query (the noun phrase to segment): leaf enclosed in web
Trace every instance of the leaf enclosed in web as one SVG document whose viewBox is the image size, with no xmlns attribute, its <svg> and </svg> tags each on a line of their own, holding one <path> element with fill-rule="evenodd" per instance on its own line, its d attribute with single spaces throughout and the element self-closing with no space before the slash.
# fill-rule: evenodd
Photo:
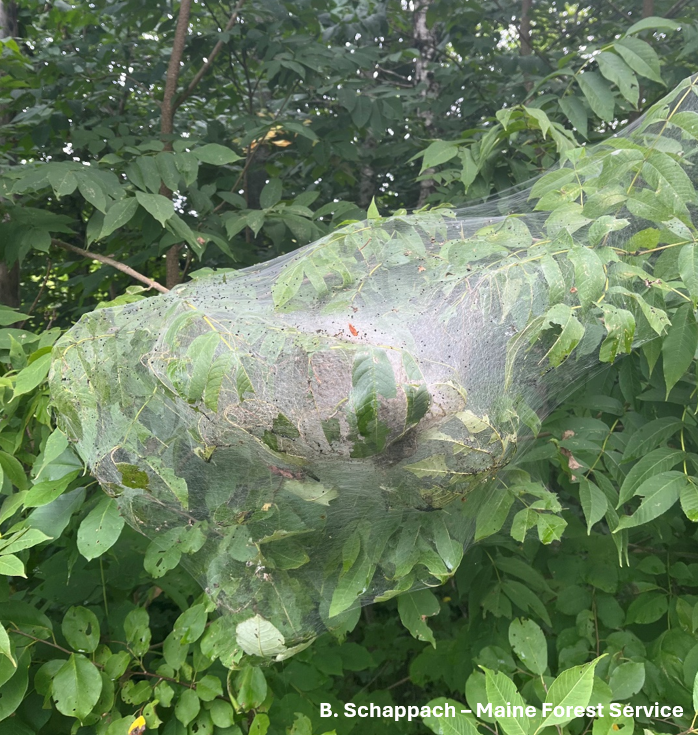
<svg viewBox="0 0 698 735">
<path fill-rule="evenodd" d="M 355 357 L 352 369 L 352 385 L 351 402 L 355 415 L 359 433 L 367 439 L 375 451 L 380 451 L 384 447 L 387 431 L 379 419 L 380 404 L 379 397 L 390 399 L 396 396 L 397 390 L 393 368 L 384 350 L 377 348 L 373 348 L 367 351 L 358 352 Z"/>
<path fill-rule="evenodd" d="M 236 625 L 236 641 L 247 654 L 265 657 L 282 653 L 286 650 L 285 639 L 279 630 L 269 621 L 258 614 Z"/>
<path fill-rule="evenodd" d="M 575 316 L 570 306 L 566 304 L 556 304 L 544 315 L 547 325 L 557 325 L 561 327 L 560 332 L 552 346 L 548 351 L 547 356 L 552 366 L 557 368 L 579 343 L 585 332 L 585 328 Z"/>
<path fill-rule="evenodd" d="M 356 561 L 349 570 L 341 574 L 333 593 L 329 609 L 329 616 L 333 617 L 355 605 L 358 599 L 366 590 L 373 575 L 375 568 L 367 554 L 362 549 Z"/>
<path fill-rule="evenodd" d="M 582 247 L 571 250 L 568 256 L 574 267 L 575 279 L 575 285 L 580 303 L 583 308 L 595 301 L 602 295 L 606 282 L 606 274 L 602 260 L 594 250 Z"/>
<path fill-rule="evenodd" d="M 667 334 L 662 344 L 662 355 L 667 398 L 671 390 L 687 371 L 693 362 L 695 353 L 698 348 L 698 327 L 691 304 L 683 304 L 675 313 Z"/>
</svg>

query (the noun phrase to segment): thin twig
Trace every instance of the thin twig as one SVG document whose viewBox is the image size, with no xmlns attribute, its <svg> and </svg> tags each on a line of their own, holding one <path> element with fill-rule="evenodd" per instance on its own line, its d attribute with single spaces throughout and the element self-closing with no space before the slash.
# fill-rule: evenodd
<svg viewBox="0 0 698 735">
<path fill-rule="evenodd" d="M 184 91 L 178 96 L 173 105 L 173 113 L 194 91 L 201 80 L 213 63 L 215 59 L 223 47 L 225 41 L 219 40 L 202 66 Z M 231 30 L 237 20 L 239 12 L 245 0 L 238 0 L 238 1 L 223 32 L 225 33 Z"/>
<path fill-rule="evenodd" d="M 68 243 L 52 238 L 51 245 L 73 252 L 83 257 L 103 263 L 112 267 L 122 272 L 156 290 L 162 293 L 168 293 L 169 290 L 156 281 L 134 270 L 133 268 L 110 257 L 88 251 Z"/>
</svg>

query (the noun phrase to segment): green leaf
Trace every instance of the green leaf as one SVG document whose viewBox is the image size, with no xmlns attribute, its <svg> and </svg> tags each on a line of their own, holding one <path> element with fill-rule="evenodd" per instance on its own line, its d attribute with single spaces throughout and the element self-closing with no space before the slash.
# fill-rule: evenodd
<svg viewBox="0 0 698 735">
<path fill-rule="evenodd" d="M 371 220 L 380 219 L 380 214 L 377 206 L 375 201 L 375 197 L 373 197 L 367 211 L 367 219 Z"/>
<path fill-rule="evenodd" d="M 4 682 L 0 688 L 0 721 L 5 720 L 11 716 L 24 701 L 28 686 L 28 680 L 29 666 L 31 662 L 31 647 L 26 647 L 22 651 L 17 662 L 16 670 L 12 672 L 11 677 Z M 8 731 L 14 733 L 14 727 L 11 725 Z"/>
<path fill-rule="evenodd" d="M 582 102 L 577 96 L 571 95 L 559 99 L 558 103 L 563 113 L 574 127 L 584 138 L 588 138 L 588 113 Z"/>
<path fill-rule="evenodd" d="M 51 364 L 51 353 L 46 353 L 36 359 L 18 373 L 15 380 L 14 393 L 14 397 L 20 396 L 32 391 L 40 385 L 47 377 Z"/>
<path fill-rule="evenodd" d="M 449 141 L 437 140 L 429 145 L 422 155 L 422 165 L 420 171 L 421 175 L 426 169 L 435 167 L 450 160 L 456 156 L 458 152 L 458 141 Z"/>
<path fill-rule="evenodd" d="M 695 353 L 698 348 L 698 327 L 691 304 L 684 304 L 678 308 L 674 315 L 667 334 L 662 344 L 662 356 L 667 399 L 671 390 L 687 371 L 693 362 Z"/>
<path fill-rule="evenodd" d="M 587 532 L 590 536 L 592 526 L 603 518 L 608 508 L 608 500 L 605 494 L 594 483 L 583 477 L 580 480 L 579 488 L 581 505 L 587 522 Z"/>
<path fill-rule="evenodd" d="M 542 721 L 540 728 L 568 723 L 575 717 L 567 717 L 567 707 L 586 707 L 589 703 L 593 689 L 595 668 L 601 657 L 600 657 L 587 664 L 571 668 L 561 673 L 549 687 L 545 702 L 550 705 L 552 710 Z M 563 708 L 565 714 L 555 715 L 554 709 L 559 706 Z M 544 714 L 546 709 L 544 703 Z"/>
<path fill-rule="evenodd" d="M 628 472 L 620 488 L 617 509 L 636 494 L 637 488 L 654 475 L 673 469 L 676 465 L 684 459 L 685 455 L 683 451 L 676 449 L 662 447 L 652 450 L 645 454 L 640 459 Z"/>
<path fill-rule="evenodd" d="M 587 71 L 578 75 L 577 80 L 581 89 L 591 108 L 603 121 L 610 122 L 613 120 L 615 105 L 615 98 L 610 88 L 605 80 L 596 72 Z"/>
<path fill-rule="evenodd" d="M 150 620 L 148 612 L 145 608 L 138 608 L 132 610 L 127 614 L 123 625 L 127 643 L 134 654 L 141 658 L 149 649 L 151 639 Z"/>
<path fill-rule="evenodd" d="M 698 247 L 694 244 L 689 244 L 680 249 L 678 261 L 678 267 L 679 273 L 683 282 L 694 301 L 694 303 L 698 302 Z"/>
<path fill-rule="evenodd" d="M 440 604 L 435 595 L 429 590 L 420 590 L 415 592 L 402 595 L 398 598 L 398 612 L 403 625 L 409 630 L 413 637 L 419 640 L 428 641 L 435 649 L 436 643 L 433 633 L 426 622 L 426 618 L 436 615 L 440 612 Z"/>
<path fill-rule="evenodd" d="M 645 663 L 629 661 L 622 663 L 613 670 L 609 679 L 609 685 L 613 693 L 613 701 L 621 701 L 629 698 L 640 692 L 645 682 Z"/>
<path fill-rule="evenodd" d="M 494 672 L 481 665 L 485 674 L 487 699 L 494 707 L 504 707 L 506 712 L 508 707 L 525 707 L 526 703 L 518 692 L 513 682 L 503 672 Z M 528 735 L 532 728 L 532 721 L 526 717 L 505 717 L 497 717 L 497 721 L 507 735 Z"/>
<path fill-rule="evenodd" d="M 670 509 L 679 499 L 681 491 L 688 484 L 688 479 L 684 473 L 679 471 L 667 471 L 650 477 L 646 480 L 636 489 L 635 494 L 643 497 L 642 503 L 633 515 L 620 518 L 618 526 L 614 533 L 620 529 L 638 526 L 647 523 Z"/>
<path fill-rule="evenodd" d="M 4 655 L 12 664 L 16 668 L 18 663 L 12 653 L 11 644 L 5 626 L 0 623 L 0 654 Z"/>
<path fill-rule="evenodd" d="M 65 434 L 59 429 L 55 429 L 48 438 L 42 452 L 37 459 L 32 468 L 32 472 L 36 480 L 48 466 L 61 455 L 69 446 L 68 440 Z M 57 479 L 55 476 L 50 479 Z"/>
<path fill-rule="evenodd" d="M 176 620 L 172 632 L 181 644 L 185 644 L 192 643 L 199 639 L 203 633 L 207 622 L 207 616 L 206 607 L 202 604 L 196 604 L 184 611 Z"/>
<path fill-rule="evenodd" d="M 613 53 L 602 51 L 594 57 L 598 64 L 601 72 L 604 77 L 615 84 L 619 89 L 624 98 L 636 108 L 639 98 L 639 84 L 637 78 L 631 68 L 625 63 L 621 57 Z"/>
<path fill-rule="evenodd" d="M 286 649 L 284 637 L 276 627 L 258 614 L 238 624 L 236 628 L 236 639 L 239 646 L 248 654 L 262 657 L 266 657 L 284 653 Z"/>
<path fill-rule="evenodd" d="M 547 660 L 548 656 L 546 639 L 542 630 L 534 621 L 517 618 L 510 623 L 508 634 L 509 642 L 513 650 L 526 668 L 534 674 L 543 675 L 547 667 Z"/>
<path fill-rule="evenodd" d="M 626 62 L 633 71 L 642 76 L 664 85 L 664 83 L 661 77 L 660 68 L 660 61 L 654 49 L 647 43 L 635 37 L 626 37 L 619 40 L 614 43 L 614 49 Z"/>
<path fill-rule="evenodd" d="M 83 519 L 78 530 L 77 539 L 77 546 L 80 553 L 88 560 L 99 557 L 114 545 L 119 538 L 125 522 L 119 511 L 117 503 L 112 497 L 104 496 L 94 509 Z"/>
<path fill-rule="evenodd" d="M 260 667 L 256 666 L 245 666 L 238 674 L 236 678 L 236 683 L 238 695 L 237 700 L 245 712 L 257 708 L 263 703 L 267 696 L 268 688 L 264 674 Z"/>
<path fill-rule="evenodd" d="M 9 576 L 15 576 L 26 577 L 23 562 L 16 556 L 12 554 L 0 556 L 0 575 Z"/>
<path fill-rule="evenodd" d="M 661 443 L 676 434 L 683 426 L 683 422 L 677 418 L 669 416 L 650 420 L 631 435 L 626 445 L 623 456 L 623 461 L 635 460 L 654 449 Z"/>
<path fill-rule="evenodd" d="M 282 199 L 282 181 L 278 178 L 272 178 L 263 188 L 260 194 L 260 206 L 264 209 L 268 209 L 275 206 Z"/>
<path fill-rule="evenodd" d="M 10 325 L 29 318 L 29 315 L 7 307 L 3 305 L 0 305 L 0 327 Z"/>
<path fill-rule="evenodd" d="M 693 681 L 692 696 L 692 700 L 694 712 L 698 712 L 698 671 L 697 671 Z"/>
<path fill-rule="evenodd" d="M 681 24 L 670 19 L 657 16 L 650 16 L 636 22 L 626 31 L 625 35 L 629 36 L 645 30 L 651 30 L 653 33 L 657 31 L 672 31 L 680 28 Z"/>
<path fill-rule="evenodd" d="M 694 522 L 698 521 L 698 486 L 693 476 L 688 476 L 686 484 L 680 489 L 680 501 L 682 509 L 687 518 Z"/>
<path fill-rule="evenodd" d="M 248 735 L 266 735 L 270 725 L 269 717 L 265 714 L 261 713 L 256 713 L 249 728 Z"/>
<path fill-rule="evenodd" d="M 462 704 L 444 697 L 439 697 L 428 702 L 427 705 L 432 713 L 429 717 L 422 718 L 422 722 L 436 735 L 480 735 L 476 727 L 471 716 L 461 713 L 463 706 Z M 444 716 L 434 716 L 433 711 L 435 707 L 442 707 L 440 711 L 445 713 L 445 705 L 453 706 L 455 715 Z"/>
<path fill-rule="evenodd" d="M 646 625 L 654 623 L 663 617 L 667 612 L 669 607 L 667 598 L 665 593 L 661 592 L 645 592 L 635 599 L 630 605 L 627 610 L 625 625 L 639 624 Z"/>
<path fill-rule="evenodd" d="M 93 653 L 97 647 L 100 637 L 100 628 L 98 620 L 92 611 L 82 606 L 69 608 L 63 619 L 61 629 L 69 645 L 76 651 L 84 653 Z"/>
<path fill-rule="evenodd" d="M 175 213 L 174 206 L 171 200 L 164 196 L 159 194 L 152 194 L 136 191 L 135 196 L 139 204 L 147 211 L 164 227 L 166 223 Z"/>
<path fill-rule="evenodd" d="M 112 204 L 105 214 L 102 229 L 97 239 L 102 239 L 108 236 L 129 222 L 135 214 L 138 208 L 138 202 L 135 197 L 129 197 Z"/>
<path fill-rule="evenodd" d="M 233 163 L 242 159 L 241 157 L 231 149 L 219 144 L 211 143 L 200 147 L 192 149 L 191 153 L 201 162 L 212 165 L 224 165 Z"/>
<path fill-rule="evenodd" d="M 52 694 L 57 710 L 67 716 L 83 721 L 90 713 L 96 704 L 101 694 L 103 683 L 99 670 L 84 656 L 80 654 L 72 654 L 56 674 L 53 680 L 52 689 Z"/>
<path fill-rule="evenodd" d="M 567 525 L 567 521 L 560 516 L 548 513 L 540 513 L 537 519 L 537 527 L 539 539 L 543 544 L 549 544 L 560 539 Z"/>
<path fill-rule="evenodd" d="M 200 700 L 195 691 L 187 688 L 180 695 L 174 709 L 176 719 L 186 727 L 197 717 L 201 708 Z"/>
<path fill-rule="evenodd" d="M 43 506 L 51 502 L 61 495 L 72 481 L 79 475 L 79 471 L 74 471 L 57 480 L 44 480 L 33 485 L 27 494 L 24 500 L 24 506 L 28 508 Z"/>
</svg>

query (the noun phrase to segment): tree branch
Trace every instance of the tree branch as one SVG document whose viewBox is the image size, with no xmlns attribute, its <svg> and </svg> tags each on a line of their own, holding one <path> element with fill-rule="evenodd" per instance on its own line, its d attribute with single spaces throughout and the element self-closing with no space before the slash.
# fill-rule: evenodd
<svg viewBox="0 0 698 735">
<path fill-rule="evenodd" d="M 173 131 L 173 122 L 176 106 L 173 102 L 176 91 L 182 57 L 187 36 L 191 4 L 191 0 L 181 0 L 174 40 L 167 71 L 165 88 L 163 96 L 161 122 L 161 135 L 170 135 Z"/>
<path fill-rule="evenodd" d="M 53 238 L 51 242 L 52 245 L 77 254 L 83 257 L 103 263 L 114 268 L 158 291 L 162 293 L 168 293 L 169 290 L 156 281 L 134 270 L 133 268 L 110 257 L 88 251 L 68 243 Z"/>
<path fill-rule="evenodd" d="M 215 59 L 222 49 L 224 45 L 224 40 L 219 40 L 216 44 L 205 62 L 196 74 L 185 90 L 178 96 L 173 106 L 173 113 L 194 91 L 205 74 L 212 65 Z M 230 31 L 237 20 L 239 12 L 245 0 L 238 0 L 228 22 L 223 31 L 223 33 Z"/>
</svg>

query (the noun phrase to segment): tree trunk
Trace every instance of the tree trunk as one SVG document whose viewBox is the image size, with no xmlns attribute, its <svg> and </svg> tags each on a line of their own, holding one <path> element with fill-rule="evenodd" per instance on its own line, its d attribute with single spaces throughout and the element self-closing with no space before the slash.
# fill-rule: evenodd
<svg viewBox="0 0 698 735">
<path fill-rule="evenodd" d="M 161 111 L 161 133 L 164 138 L 171 135 L 174 129 L 175 97 L 179 76 L 181 61 L 188 32 L 188 28 L 191 5 L 191 0 L 181 0 L 172 52 L 168 67 Z M 170 247 L 166 254 L 166 286 L 169 290 L 181 282 L 181 272 L 179 260 L 183 247 L 180 243 Z M 160 194 L 172 199 L 172 191 L 162 183 L 160 190 Z M 165 150 L 172 151 L 172 140 L 165 139 Z"/>
<path fill-rule="evenodd" d="M 20 272 L 18 261 L 9 268 L 6 262 L 0 262 L 0 304 L 16 308 L 20 306 Z M 14 2 L 4 2 L 0 0 L 0 38 L 13 37 L 18 35 L 16 6 Z M 0 118 L 0 126 L 7 124 L 12 116 L 6 115 Z"/>
<path fill-rule="evenodd" d="M 426 137 L 430 138 L 434 136 L 434 116 L 430 101 L 438 96 L 439 86 L 435 81 L 429 67 L 436 57 L 438 39 L 435 27 L 429 28 L 427 24 L 427 14 L 432 0 L 414 0 L 413 29 L 413 39 L 415 46 L 420 52 L 415 62 L 415 86 L 421 89 L 422 102 L 418 115 L 424 123 Z M 426 177 L 421 181 L 417 208 L 425 205 L 428 198 L 435 188 L 435 184 L 431 176 L 435 169 L 428 169 L 422 173 Z"/>
<path fill-rule="evenodd" d="M 530 34 L 530 13 L 532 6 L 532 0 L 522 0 L 521 15 L 519 30 L 520 52 L 520 56 L 529 56 L 532 52 L 532 48 Z"/>
<path fill-rule="evenodd" d="M 362 149 L 365 159 L 361 165 L 357 203 L 359 207 L 365 210 L 370 206 L 371 202 L 375 195 L 376 187 L 375 172 L 371 164 L 371 160 L 373 156 L 376 146 L 376 141 L 373 136 L 369 133 L 366 138 Z"/>
<path fill-rule="evenodd" d="M 655 15 L 654 6 L 654 0 L 643 0 L 642 18 L 650 17 Z"/>
<path fill-rule="evenodd" d="M 521 9 L 521 15 L 519 27 L 520 56 L 525 57 L 530 56 L 533 51 L 531 40 L 531 34 L 530 13 L 532 8 L 533 0 L 522 0 Z M 533 82 L 529 80 L 524 83 L 525 89 L 530 93 L 533 87 Z"/>
</svg>

